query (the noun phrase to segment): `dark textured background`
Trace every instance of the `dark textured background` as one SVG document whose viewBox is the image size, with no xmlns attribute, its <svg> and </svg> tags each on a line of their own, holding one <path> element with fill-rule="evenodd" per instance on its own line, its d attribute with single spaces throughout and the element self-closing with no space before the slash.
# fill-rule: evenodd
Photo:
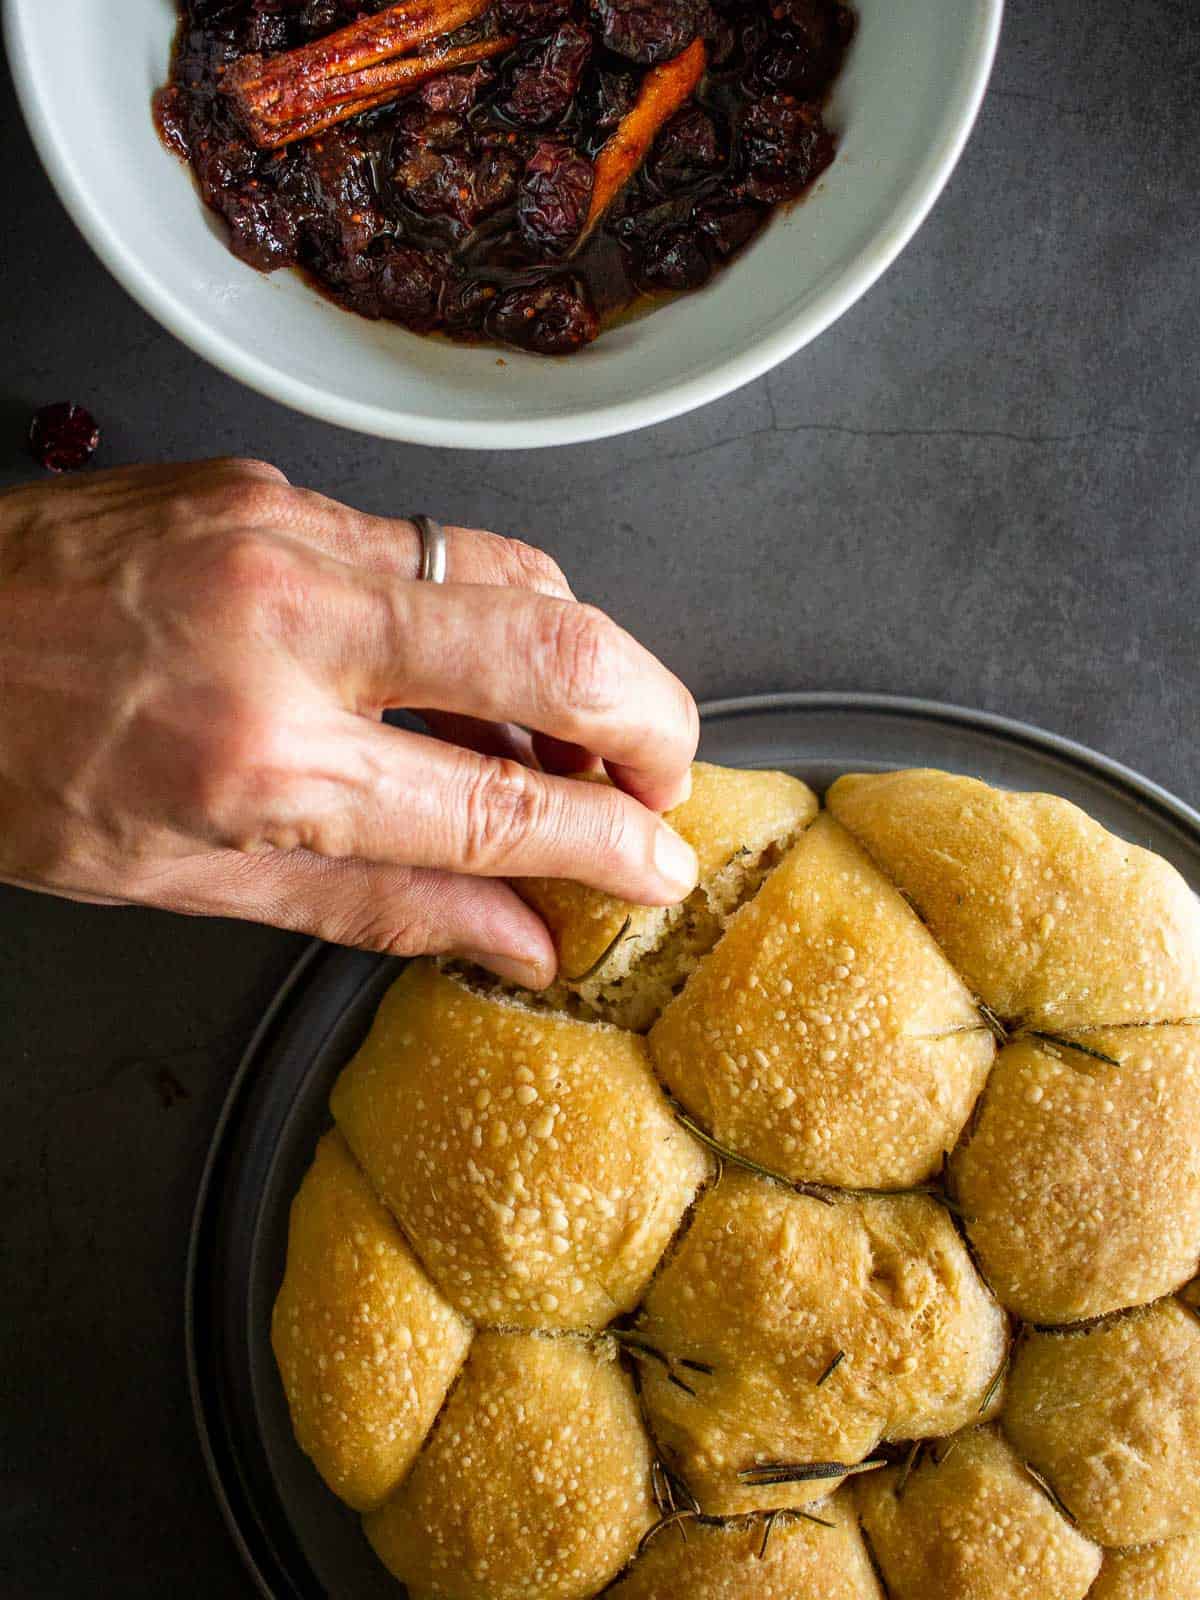
<svg viewBox="0 0 1200 1600">
<path fill-rule="evenodd" d="M 75 234 L 37 166 L 6 82 L 0 113 L 0 169 L 5 173 L 3 359 L 0 363 L 0 482 L 27 477 L 20 434 L 33 406 L 67 396 L 90 404 L 105 425 L 104 464 L 238 452 L 269 456 L 296 480 L 380 513 L 421 504 L 449 519 L 516 532 L 553 550 L 581 593 L 611 609 L 705 696 L 787 688 L 838 687 L 928 695 L 1017 715 L 1090 743 L 1198 802 L 1195 629 L 1200 445 L 1200 6 L 1194 0 L 1011 1 L 995 82 L 967 155 L 933 217 L 882 283 L 819 342 L 764 380 L 699 413 L 624 440 L 548 453 L 468 455 L 386 445 L 295 417 L 210 370 L 155 326 L 104 274 Z M 270 931 L 71 906 L 0 889 L 0 1183 L 3 1187 L 0 1299 L 0 1593 L 25 1599 L 249 1593 L 209 1493 L 192 1432 L 182 1359 L 182 1269 L 192 1194 L 223 1089 L 253 1021 L 300 946 Z"/>
</svg>

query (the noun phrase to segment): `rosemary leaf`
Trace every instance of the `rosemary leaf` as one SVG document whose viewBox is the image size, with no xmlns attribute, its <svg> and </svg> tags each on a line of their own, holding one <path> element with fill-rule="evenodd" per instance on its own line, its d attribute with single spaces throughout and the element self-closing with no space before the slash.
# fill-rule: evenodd
<svg viewBox="0 0 1200 1600">
<path fill-rule="evenodd" d="M 761 1561 L 765 1559 L 771 1534 L 779 1515 L 779 1510 L 773 1510 L 765 1518 L 761 1543 L 758 1552 L 758 1559 Z"/>
<path fill-rule="evenodd" d="M 670 1358 L 654 1345 L 632 1330 L 616 1329 L 607 1329 L 606 1335 L 635 1358 L 644 1357 L 655 1361 L 665 1367 L 670 1367 Z"/>
<path fill-rule="evenodd" d="M 905 1458 L 901 1472 L 894 1491 L 895 1499 L 900 1500 L 905 1492 L 910 1478 L 924 1449 L 924 1441 L 916 1440 L 912 1444 Z"/>
<path fill-rule="evenodd" d="M 687 1358 L 680 1357 L 678 1363 L 682 1368 L 710 1376 L 715 1373 L 715 1368 L 711 1365 Z"/>
<path fill-rule="evenodd" d="M 835 1192 L 830 1186 L 806 1183 L 791 1179 L 762 1165 L 722 1144 L 703 1129 L 681 1110 L 676 1109 L 675 1114 L 676 1118 L 684 1128 L 724 1162 L 740 1167 L 772 1182 L 782 1185 L 801 1195 L 816 1199 L 825 1204 L 832 1206 L 835 1202 Z"/>
<path fill-rule="evenodd" d="M 1010 1351 L 1006 1350 L 999 1367 L 988 1384 L 980 1403 L 977 1414 L 982 1415 L 987 1412 L 995 1398 L 1006 1376 L 1010 1362 Z"/>
<path fill-rule="evenodd" d="M 1094 1048 L 1062 1036 L 1041 1030 L 1030 1030 L 1031 1037 L 1059 1048 L 1077 1053 L 1111 1066 L 1118 1067 L 1122 1065 L 1121 1060 Z"/>
<path fill-rule="evenodd" d="M 830 1462 L 786 1463 L 767 1463 L 741 1470 L 737 1473 L 740 1481 L 752 1487 L 767 1487 L 804 1482 L 834 1479 L 861 1474 L 887 1466 L 885 1459 L 872 1459 L 853 1464 Z"/>
<path fill-rule="evenodd" d="M 930 1450 L 931 1459 L 936 1467 L 943 1465 L 957 1447 L 960 1437 L 956 1435 L 945 1441 L 945 1448 L 939 1456 L 935 1447 Z"/>
<path fill-rule="evenodd" d="M 674 1372 L 668 1372 L 666 1380 L 692 1397 L 696 1396 L 697 1391 L 687 1383 Z"/>
<path fill-rule="evenodd" d="M 637 1548 L 637 1554 L 641 1555 L 648 1544 L 656 1535 L 671 1526 L 679 1526 L 685 1543 L 687 1543 L 685 1523 L 689 1520 L 694 1520 L 696 1514 L 690 1510 L 679 1509 L 663 1517 L 643 1534 Z"/>
<path fill-rule="evenodd" d="M 818 1378 L 815 1387 L 822 1388 L 846 1358 L 846 1351 L 840 1348 Z"/>
<path fill-rule="evenodd" d="M 827 1529 L 835 1528 L 838 1524 L 796 1507 L 790 1514 Z"/>
<path fill-rule="evenodd" d="M 566 981 L 577 984 L 588 981 L 595 976 L 608 961 L 622 941 L 629 930 L 632 922 L 632 913 L 626 919 L 618 932 L 595 961 L 583 972 Z"/>
<path fill-rule="evenodd" d="M 1008 1033 L 1002 1021 L 992 1009 L 980 1000 L 976 1000 L 976 1007 L 989 1029 L 1001 1044 L 1007 1043 Z"/>
<path fill-rule="evenodd" d="M 1058 1511 L 1074 1526 L 1078 1526 L 1076 1518 L 1047 1479 L 1026 1461 L 1023 1466 L 1030 1477 L 1047 1496 Z"/>
</svg>

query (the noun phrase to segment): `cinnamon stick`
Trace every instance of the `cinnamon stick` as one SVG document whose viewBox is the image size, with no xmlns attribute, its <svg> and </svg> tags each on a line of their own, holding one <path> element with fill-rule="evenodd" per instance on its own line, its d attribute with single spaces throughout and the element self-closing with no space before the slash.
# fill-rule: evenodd
<svg viewBox="0 0 1200 1600">
<path fill-rule="evenodd" d="M 687 102 L 704 74 L 707 59 L 704 41 L 698 38 L 677 56 L 648 72 L 644 77 L 637 100 L 596 156 L 594 185 L 587 218 L 572 253 L 578 251 L 603 219 L 605 213 L 645 160 L 665 123 Z"/>
<path fill-rule="evenodd" d="M 364 100 L 392 88 L 389 78 L 373 83 L 370 73 L 430 41 L 453 32 L 486 12 L 492 0 L 407 0 L 297 49 L 274 57 L 248 56 L 230 66 L 222 88 L 234 102 L 256 143 L 267 148 L 289 141 L 276 138 L 278 131 L 326 114 L 345 102 Z"/>
<path fill-rule="evenodd" d="M 430 79 L 503 53 L 518 43 L 515 35 L 505 35 L 471 44 L 420 55 L 408 56 L 375 67 L 355 77 L 362 81 L 343 80 L 338 100 L 316 107 L 288 123 L 253 130 L 256 144 L 261 148 L 276 149 L 314 135 L 363 112 L 388 103 L 411 91 Z"/>
</svg>

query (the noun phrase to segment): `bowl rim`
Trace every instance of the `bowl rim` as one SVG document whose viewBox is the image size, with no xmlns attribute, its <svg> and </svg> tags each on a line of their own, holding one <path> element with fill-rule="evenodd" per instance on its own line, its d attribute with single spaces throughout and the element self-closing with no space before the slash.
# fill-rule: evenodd
<svg viewBox="0 0 1200 1600">
<path fill-rule="evenodd" d="M 981 108 L 997 49 L 1005 0 L 974 0 L 974 37 L 962 70 L 949 88 L 937 132 L 916 171 L 893 198 L 887 218 L 841 273 L 801 311 L 759 337 L 734 356 L 714 360 L 703 369 L 634 398 L 553 417 L 501 419 L 439 418 L 336 396 L 241 348 L 234 339 L 215 331 L 127 246 L 114 222 L 93 199 L 83 171 L 69 159 L 56 130 L 53 96 L 39 93 L 28 26 L 36 0 L 3 0 L 4 38 L 19 103 L 39 157 L 65 209 L 103 265 L 140 307 L 196 354 L 261 395 L 321 421 L 383 439 L 469 450 L 535 449 L 600 440 L 663 422 L 717 399 L 758 378 L 820 335 L 876 283 L 926 220 L 958 162 Z"/>
</svg>

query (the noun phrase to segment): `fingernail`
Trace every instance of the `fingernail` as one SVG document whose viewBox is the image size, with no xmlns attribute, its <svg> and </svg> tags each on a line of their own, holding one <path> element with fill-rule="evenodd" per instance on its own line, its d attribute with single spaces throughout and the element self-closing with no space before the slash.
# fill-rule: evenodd
<svg viewBox="0 0 1200 1600">
<path fill-rule="evenodd" d="M 678 797 L 675 802 L 676 807 L 681 805 L 691 798 L 693 786 L 692 773 L 690 767 L 685 773 L 680 785 Z"/>
<path fill-rule="evenodd" d="M 555 975 L 540 964 L 523 960 L 517 957 L 496 954 L 491 952 L 462 951 L 462 959 L 483 967 L 504 981 L 529 989 L 540 990 L 548 986 Z"/>
<path fill-rule="evenodd" d="M 658 828 L 654 849 L 655 866 L 664 881 L 676 895 L 676 899 L 683 899 L 696 885 L 698 877 L 698 862 L 694 851 L 683 839 L 668 826 L 663 825 Z"/>
</svg>

